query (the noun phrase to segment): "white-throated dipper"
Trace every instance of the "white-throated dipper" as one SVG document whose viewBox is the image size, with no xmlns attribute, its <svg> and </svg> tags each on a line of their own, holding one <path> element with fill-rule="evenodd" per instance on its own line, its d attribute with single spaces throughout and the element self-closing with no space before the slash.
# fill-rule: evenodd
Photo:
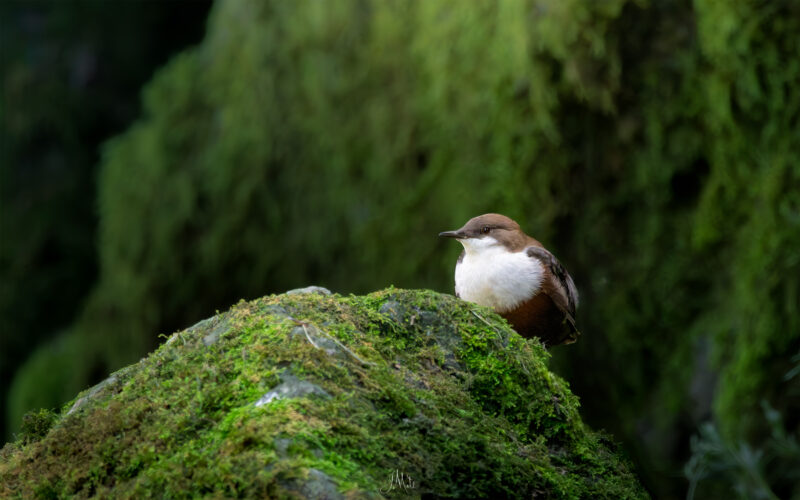
<svg viewBox="0 0 800 500">
<path fill-rule="evenodd" d="M 545 346 L 550 346 L 574 342 L 579 334 L 574 320 L 578 299 L 578 294 L 571 276 L 555 257 L 540 242 L 524 233 L 515 221 L 503 215 L 491 213 L 472 218 L 459 230 L 442 232 L 439 236 L 457 239 L 464 247 L 455 267 L 455 289 L 457 297 L 481 305 L 491 307 L 509 322 L 516 331 L 524 337 L 538 336 Z"/>
</svg>

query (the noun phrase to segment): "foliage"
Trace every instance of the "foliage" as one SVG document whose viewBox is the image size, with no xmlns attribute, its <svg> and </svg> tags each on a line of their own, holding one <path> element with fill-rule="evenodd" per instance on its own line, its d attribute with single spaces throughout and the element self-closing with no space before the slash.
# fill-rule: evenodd
<svg viewBox="0 0 800 500">
<path fill-rule="evenodd" d="M 721 435 L 714 424 L 708 423 L 701 426 L 699 435 L 692 438 L 692 456 L 685 468 L 685 474 L 690 483 L 687 499 L 702 498 L 721 498 L 734 494 L 743 499 L 800 498 L 800 445 L 795 434 L 786 432 L 781 414 L 764 402 L 763 407 L 765 419 L 771 430 L 771 435 L 756 448 L 743 441 L 733 445 Z"/>
<path fill-rule="evenodd" d="M 201 38 L 210 0 L 187 2 L 91 2 L 76 0 L 33 2 L 14 0 L 0 2 L 0 85 L 3 91 L 0 106 L 0 309 L 0 433 L 6 430 L 5 403 L 9 380 L 36 345 L 50 340 L 73 321 L 97 277 L 96 225 L 96 177 L 99 143 L 120 132 L 140 112 L 136 95 L 157 66 L 162 65 L 172 53 Z M 8 427 L 16 431 L 21 414 L 12 414 Z"/>
<path fill-rule="evenodd" d="M 659 497 L 680 496 L 686 485 L 674 479 L 689 456 L 688 443 L 695 426 L 713 417 L 727 442 L 757 442 L 771 433 L 757 406 L 763 398 L 781 414 L 789 431 L 798 429 L 800 381 L 782 378 L 800 344 L 800 169 L 794 157 L 800 148 L 797 41 L 800 19 L 797 2 L 529 0 L 490 2 L 340 0 L 336 2 L 232 0 L 215 5 L 203 44 L 174 58 L 145 89 L 142 119 L 105 147 L 99 183 L 101 279 L 74 331 L 101 349 L 99 372 L 128 363 L 157 343 L 154 332 L 176 330 L 236 300 L 313 282 L 357 293 L 393 284 L 449 290 L 457 251 L 434 237 L 487 210 L 506 213 L 553 250 L 576 278 L 582 298 L 578 321 L 584 335 L 576 345 L 555 350 L 553 365 L 581 396 L 588 421 L 621 437 L 642 470 L 648 487 Z"/>
<path fill-rule="evenodd" d="M 56 414 L 49 410 L 41 409 L 27 413 L 23 418 L 21 429 L 22 429 L 21 442 L 28 443 L 41 439 L 47 434 L 57 419 Z"/>
<path fill-rule="evenodd" d="M 413 480 L 413 495 L 463 498 L 537 496 L 552 498 L 647 498 L 643 488 L 607 439 L 587 429 L 580 420 L 577 401 L 563 380 L 545 368 L 546 352 L 537 340 L 525 341 L 492 311 L 432 292 L 390 289 L 365 296 L 281 295 L 246 302 L 174 335 L 152 355 L 114 374 L 107 382 L 65 406 L 58 418 L 45 410 L 26 419 L 26 438 L 0 451 L 0 494 L 5 498 L 26 498 L 34 495 L 58 498 L 165 496 L 171 498 L 221 497 L 236 498 L 300 496 L 315 478 L 325 477 L 336 489 L 315 498 L 353 498 L 373 498 L 385 489 L 388 497 L 402 498 L 403 490 L 389 491 L 391 471 L 401 471 Z M 318 387 L 313 395 L 280 397 L 258 406 L 289 375 Z"/>
</svg>

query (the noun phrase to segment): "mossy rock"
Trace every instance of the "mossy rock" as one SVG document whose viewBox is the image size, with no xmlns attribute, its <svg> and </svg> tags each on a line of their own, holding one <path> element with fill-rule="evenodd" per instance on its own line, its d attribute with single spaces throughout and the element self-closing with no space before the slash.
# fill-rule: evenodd
<svg viewBox="0 0 800 500">
<path fill-rule="evenodd" d="M 33 430 L 0 451 L 0 494 L 3 498 L 138 497 L 180 498 L 285 497 L 312 498 L 448 497 L 645 498 L 646 494 L 612 442 L 582 425 L 577 400 L 563 380 L 547 370 L 547 354 L 538 341 L 522 339 L 491 311 L 440 293 L 390 289 L 363 296 L 342 296 L 317 293 L 283 294 L 240 303 L 228 311 L 171 336 L 158 350 L 66 404 L 58 417 L 40 411 Z"/>
</svg>

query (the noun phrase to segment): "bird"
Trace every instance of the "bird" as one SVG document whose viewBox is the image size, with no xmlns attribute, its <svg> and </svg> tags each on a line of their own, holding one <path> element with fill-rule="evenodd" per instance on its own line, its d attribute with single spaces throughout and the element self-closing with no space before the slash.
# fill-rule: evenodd
<svg viewBox="0 0 800 500">
<path fill-rule="evenodd" d="M 571 276 L 557 258 L 538 241 L 524 233 L 517 222 L 506 216 L 494 213 L 489 213 L 472 218 L 460 229 L 438 233 L 440 237 L 454 238 L 464 246 L 455 268 L 455 296 L 467 301 L 492 308 L 501 316 L 524 338 L 538 337 L 545 347 L 575 342 L 580 334 L 574 322 L 579 299 L 576 287 Z"/>
</svg>

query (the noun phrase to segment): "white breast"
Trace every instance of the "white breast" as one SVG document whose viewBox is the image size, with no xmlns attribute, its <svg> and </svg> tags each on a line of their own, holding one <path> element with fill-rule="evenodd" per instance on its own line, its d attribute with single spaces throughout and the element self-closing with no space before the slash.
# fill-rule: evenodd
<svg viewBox="0 0 800 500">
<path fill-rule="evenodd" d="M 503 247 L 483 248 L 478 252 L 467 252 L 456 267 L 455 276 L 456 292 L 462 299 L 493 308 L 500 313 L 514 308 L 537 293 L 542 283 L 544 270 L 539 260 L 528 256 L 525 251 L 513 253 L 509 252 Z"/>
</svg>

